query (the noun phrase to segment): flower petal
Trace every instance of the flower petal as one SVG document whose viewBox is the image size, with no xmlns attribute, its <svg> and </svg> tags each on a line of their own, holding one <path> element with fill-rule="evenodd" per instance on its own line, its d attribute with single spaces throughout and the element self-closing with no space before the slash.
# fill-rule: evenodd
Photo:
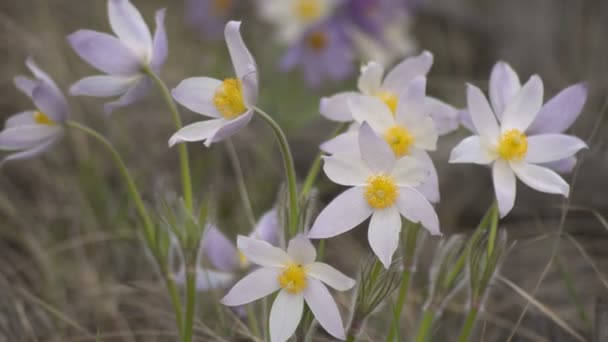
<svg viewBox="0 0 608 342">
<path fill-rule="evenodd" d="M 358 142 L 358 129 L 357 131 L 347 132 L 340 134 L 334 138 L 325 142 L 320 145 L 320 149 L 324 152 L 331 154 L 341 154 L 360 155 L 359 147 Z"/>
<path fill-rule="evenodd" d="M 431 235 L 440 235 L 441 233 L 439 227 L 439 219 L 433 207 L 424 196 L 414 189 L 406 187 L 399 188 L 400 193 L 396 204 L 401 214 L 402 215 L 411 221 L 415 223 L 419 222 L 429 231 Z"/>
<path fill-rule="evenodd" d="M 409 83 L 412 80 L 417 76 L 425 76 L 429 71 L 433 63 L 433 54 L 427 51 L 423 51 L 420 55 L 413 57 L 409 57 L 393 68 L 387 75 L 383 83 L 383 87 L 392 91 L 397 94 L 401 94 L 402 92 Z"/>
<path fill-rule="evenodd" d="M 213 99 L 217 90 L 222 84 L 222 82 L 216 79 L 205 77 L 194 77 L 183 80 L 177 87 L 172 90 L 172 95 L 177 102 L 189 109 L 197 113 L 216 118 L 220 118 L 221 116 L 214 104 Z"/>
<path fill-rule="evenodd" d="M 258 73 L 256 64 L 254 59 L 243 40 L 239 30 L 241 22 L 231 21 L 226 24 L 225 33 L 225 38 L 237 77 L 241 80 L 243 87 L 243 92 L 245 104 L 249 107 L 253 106 L 257 103 L 258 89 Z"/>
<path fill-rule="evenodd" d="M 105 97 L 115 96 L 123 94 L 139 79 L 137 77 L 102 75 L 86 77 L 78 81 L 70 87 L 70 94 L 74 96 L 82 96 Z"/>
<path fill-rule="evenodd" d="M 501 61 L 496 63 L 492 70 L 490 78 L 489 91 L 490 100 L 495 113 L 498 119 L 500 120 L 505 109 L 510 103 L 521 88 L 521 84 L 517 73 L 512 69 L 510 65 Z"/>
<path fill-rule="evenodd" d="M 33 148 L 58 135 L 61 131 L 61 127 L 56 125 L 43 125 L 36 124 L 32 125 L 24 125 L 11 127 L 0 132 L 0 150 L 5 150 L 9 151 L 27 149 Z"/>
<path fill-rule="evenodd" d="M 533 122 L 526 132 L 530 134 L 551 133 L 561 133 L 568 129 L 579 116 L 586 101 L 588 93 L 588 88 L 587 83 L 580 83 L 571 86 L 563 90 L 552 98 L 543 106 Z"/>
<path fill-rule="evenodd" d="M 355 280 L 348 277 L 333 267 L 327 264 L 320 262 L 315 262 L 310 264 L 306 267 L 307 275 L 316 279 L 339 291 L 346 291 L 352 288 L 356 284 Z"/>
<path fill-rule="evenodd" d="M 122 107 L 127 106 L 136 102 L 140 100 L 146 96 L 151 86 L 151 80 L 147 77 L 140 76 L 138 80 L 133 82 L 132 86 L 128 89 L 126 93 L 117 100 L 112 102 L 104 103 L 104 109 L 105 113 L 109 115 L 116 109 Z"/>
<path fill-rule="evenodd" d="M 367 122 L 376 132 L 383 132 L 395 125 L 394 119 L 390 110 L 382 101 L 374 97 L 362 95 L 358 95 L 348 99 L 348 105 L 354 119 L 359 123 Z"/>
<path fill-rule="evenodd" d="M 236 271 L 239 267 L 239 260 L 238 251 L 232 242 L 213 225 L 209 225 L 204 234 L 202 245 L 202 253 L 208 257 L 211 265 L 219 270 L 229 272 Z"/>
<path fill-rule="evenodd" d="M 89 30 L 80 30 L 68 36 L 68 40 L 75 52 L 88 63 L 100 70 L 109 74 L 124 75 L 132 75 L 140 73 L 141 61 L 137 55 L 128 47 L 118 39 L 108 34 Z"/>
<path fill-rule="evenodd" d="M 492 143 L 498 139 L 500 133 L 496 118 L 486 98 L 483 94 L 480 89 L 468 83 L 467 88 L 467 95 L 468 111 L 470 114 L 475 127 L 480 136 L 489 143 Z"/>
<path fill-rule="evenodd" d="M 359 149 L 361 153 L 361 157 L 367 166 L 372 172 L 377 173 L 381 172 L 386 173 L 390 173 L 394 168 L 396 160 L 394 153 L 386 141 L 380 137 L 375 133 L 367 122 L 363 122 L 360 128 L 359 135 L 358 134 Z"/>
<path fill-rule="evenodd" d="M 343 323 L 337 305 L 327 289 L 319 280 L 313 279 L 308 279 L 307 287 L 303 291 L 304 298 L 308 306 L 319 323 L 328 333 L 338 339 L 345 339 L 345 335 Z"/>
<path fill-rule="evenodd" d="M 529 127 L 536 117 L 540 110 L 543 102 L 543 85 L 542 81 L 537 75 L 533 75 L 530 79 L 521 89 L 505 109 L 501 120 L 502 124 L 501 127 L 503 132 L 510 129 L 517 129 L 523 132 Z"/>
<path fill-rule="evenodd" d="M 569 197 L 569 185 L 563 178 L 553 171 L 548 168 L 524 162 L 520 162 L 518 163 L 510 163 L 512 169 L 520 180 L 530 187 L 538 191 L 553 194 L 561 194 L 565 197 Z"/>
<path fill-rule="evenodd" d="M 425 164 L 423 164 L 420 160 L 410 156 L 406 156 L 397 160 L 394 168 L 391 174 L 394 178 L 398 186 L 403 187 L 413 187 L 419 185 L 424 182 L 427 181 L 430 175 L 430 171 Z"/>
<path fill-rule="evenodd" d="M 347 190 L 339 195 L 323 209 L 316 219 L 308 235 L 310 239 L 327 238 L 332 237 L 348 231 L 361 223 L 372 214 L 372 209 L 365 199 L 364 193 L 365 189 L 361 187 L 357 187 Z"/>
<path fill-rule="evenodd" d="M 254 239 L 240 235 L 237 238 L 237 248 L 246 256 L 248 260 L 255 264 L 267 267 L 283 267 L 290 259 L 287 253 L 281 249 L 273 246 L 266 241 Z"/>
<path fill-rule="evenodd" d="M 248 110 L 248 111 L 236 118 L 225 122 L 215 133 L 212 137 L 205 142 L 205 146 L 209 147 L 211 143 L 215 143 L 221 141 L 230 137 L 235 134 L 246 126 L 252 119 L 254 114 L 253 110 Z"/>
<path fill-rule="evenodd" d="M 37 108 L 39 109 L 57 123 L 62 123 L 67 120 L 68 112 L 69 111 L 67 102 L 63 95 L 59 93 L 50 85 L 43 82 L 36 86 L 32 91 L 32 99 Z"/>
<path fill-rule="evenodd" d="M 220 127 L 226 123 L 226 120 L 222 119 L 211 119 L 213 120 L 208 120 L 194 123 L 183 127 L 177 132 L 169 139 L 169 146 L 173 146 L 177 143 L 186 142 L 190 142 L 206 140 L 212 137 L 217 131 Z"/>
<path fill-rule="evenodd" d="M 358 79 L 358 88 L 363 94 L 372 96 L 376 94 L 380 89 L 384 72 L 384 67 L 380 64 L 372 61 L 361 67 L 361 74 Z"/>
<path fill-rule="evenodd" d="M 25 76 L 16 76 L 14 79 L 14 83 L 17 88 L 26 95 L 31 98 L 33 89 L 41 82 L 39 80 L 35 80 Z"/>
<path fill-rule="evenodd" d="M 563 134 L 541 134 L 528 137 L 528 149 L 525 158 L 526 162 L 535 163 L 545 163 L 560 160 L 574 155 L 580 150 L 587 147 L 586 143 L 577 137 Z"/>
<path fill-rule="evenodd" d="M 433 161 L 427 152 L 423 150 L 417 149 L 412 149 L 411 156 L 415 158 L 421 162 L 423 166 L 423 170 L 427 171 L 426 178 L 422 178 L 422 183 L 414 188 L 424 196 L 428 200 L 432 203 L 438 203 L 440 200 L 439 183 L 437 171 L 434 165 Z M 400 185 L 401 186 L 407 186 L 405 185 Z"/>
<path fill-rule="evenodd" d="M 555 171 L 560 174 L 568 174 L 572 172 L 577 163 L 577 158 L 575 157 L 571 157 L 563 159 L 552 162 L 546 163 L 542 163 L 541 166 L 547 167 Z"/>
<path fill-rule="evenodd" d="M 168 41 L 164 23 L 166 10 L 165 9 L 161 9 L 156 11 L 155 17 L 156 25 L 156 29 L 153 40 L 152 45 L 152 52 L 151 61 L 150 61 L 152 69 L 158 72 L 166 60 L 168 55 Z"/>
<path fill-rule="evenodd" d="M 465 110 L 461 110 L 457 113 L 458 117 L 459 123 L 473 134 L 478 134 L 477 130 L 475 127 L 469 112 L 468 110 L 464 109 Z"/>
<path fill-rule="evenodd" d="M 292 260 L 298 264 L 302 265 L 306 265 L 310 264 L 314 262 L 316 258 L 316 249 L 307 237 L 302 235 L 298 235 L 289 241 L 287 249 L 287 253 Z"/>
<path fill-rule="evenodd" d="M 458 117 L 459 111 L 452 106 L 432 97 L 427 96 L 425 99 L 426 112 L 429 113 L 435 126 L 435 131 L 440 135 L 444 135 L 456 130 L 459 124 Z"/>
<path fill-rule="evenodd" d="M 294 334 L 300 322 L 303 311 L 304 298 L 302 293 L 292 295 L 286 291 L 280 291 L 273 303 L 270 314 L 269 321 L 270 338 L 271 342 L 285 342 Z"/>
<path fill-rule="evenodd" d="M 357 95 L 359 93 L 353 92 L 342 92 L 334 95 L 330 97 L 325 97 L 321 98 L 320 102 L 319 113 L 331 121 L 345 122 L 353 120 L 350 110 L 348 106 L 348 99 L 352 97 Z"/>
<path fill-rule="evenodd" d="M 146 53 L 150 52 L 152 44 L 152 40 L 150 32 L 139 11 L 127 0 L 108 0 L 108 14 L 111 27 L 115 34 L 128 46 Z"/>
<path fill-rule="evenodd" d="M 9 128 L 18 126 L 27 125 L 35 125 L 36 123 L 33 117 L 35 113 L 35 111 L 24 111 L 26 112 L 21 112 L 13 115 L 9 117 L 6 121 L 5 126 L 5 128 Z"/>
<path fill-rule="evenodd" d="M 58 136 L 48 139 L 40 144 L 29 149 L 14 153 L 7 156 L 0 161 L 0 168 L 7 162 L 17 160 L 21 160 L 37 156 L 43 153 L 47 150 L 56 142 L 59 137 L 59 134 Z"/>
<path fill-rule="evenodd" d="M 449 163 L 472 163 L 484 165 L 491 163 L 495 159 L 489 152 L 489 150 L 479 136 L 473 135 L 464 139 L 456 146 L 452 149 L 450 156 Z"/>
<path fill-rule="evenodd" d="M 387 270 L 389 268 L 392 262 L 392 257 L 398 246 L 400 241 L 399 236 L 401 229 L 401 218 L 399 214 L 399 209 L 395 206 L 391 206 L 384 209 L 374 211 L 371 217 L 368 233 L 369 242 L 372 249 Z"/>
<path fill-rule="evenodd" d="M 221 299 L 221 303 L 228 306 L 236 306 L 246 304 L 268 295 L 280 289 L 278 278 L 282 270 L 278 268 L 260 268 L 247 275 L 234 285 L 224 298 Z"/>
<path fill-rule="evenodd" d="M 414 137 L 414 146 L 418 148 L 423 150 L 432 151 L 436 150 L 437 143 L 438 139 L 438 134 L 436 130 L 436 127 L 431 117 L 428 116 L 417 121 L 410 123 L 406 126 Z"/>
<path fill-rule="evenodd" d="M 516 180 L 515 175 L 507 162 L 503 160 L 496 160 L 492 167 L 492 172 L 494 188 L 496 194 L 496 198 L 501 219 L 504 218 L 512 209 L 514 205 L 516 196 Z"/>
<path fill-rule="evenodd" d="M 351 154 L 347 155 L 343 154 L 337 154 L 330 157 L 323 157 L 324 163 L 323 168 L 324 172 L 331 181 L 337 184 L 349 186 L 360 186 L 366 184 L 366 179 L 372 174 L 368 167 L 364 163 L 359 156 Z"/>
<path fill-rule="evenodd" d="M 400 96 L 396 112 L 396 122 L 405 126 L 408 127 L 413 123 L 426 118 L 429 116 L 426 110 L 426 77 L 422 76 L 418 76 L 410 82 Z"/>
<path fill-rule="evenodd" d="M 257 224 L 254 230 L 250 235 L 250 237 L 257 239 L 263 240 L 271 244 L 276 246 L 279 242 L 279 238 L 281 234 L 281 227 L 279 223 L 278 213 L 276 208 L 273 208 L 262 215 Z"/>
</svg>

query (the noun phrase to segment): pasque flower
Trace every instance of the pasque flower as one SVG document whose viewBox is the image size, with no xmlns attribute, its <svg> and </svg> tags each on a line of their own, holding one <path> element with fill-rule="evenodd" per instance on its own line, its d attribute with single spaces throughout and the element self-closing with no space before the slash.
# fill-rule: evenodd
<svg viewBox="0 0 608 342">
<path fill-rule="evenodd" d="M 354 286 L 356 282 L 326 263 L 315 262 L 316 256 L 315 248 L 308 239 L 300 235 L 290 241 L 286 252 L 263 241 L 241 236 L 237 240 L 237 245 L 240 251 L 253 263 L 262 266 L 240 280 L 221 301 L 224 305 L 233 306 L 245 304 L 279 291 L 272 305 L 269 321 L 270 338 L 272 342 L 279 342 L 286 341 L 295 331 L 301 319 L 305 301 L 321 326 L 334 337 L 341 339 L 345 338 L 343 323 L 336 304 L 325 284 L 339 291 L 346 291 Z"/>
<path fill-rule="evenodd" d="M 15 152 L 0 160 L 0 165 L 8 161 L 30 158 L 39 155 L 52 146 L 63 133 L 63 124 L 67 121 L 69 108 L 67 103 L 61 91 L 50 77 L 36 65 L 29 57 L 25 63 L 34 76 L 34 79 L 24 76 L 17 76 L 14 80 L 16 87 L 33 100 L 36 109 L 17 113 L 7 119 L 4 130 L 0 132 L 0 150 Z"/>
<path fill-rule="evenodd" d="M 222 81 L 207 77 L 195 77 L 184 80 L 171 92 L 176 101 L 194 112 L 211 117 L 212 119 L 191 124 L 184 127 L 174 134 L 169 141 L 170 146 L 182 142 L 205 141 L 206 146 L 230 137 L 248 124 L 254 113 L 254 108 L 258 94 L 258 73 L 256 64 L 251 54 L 245 45 L 239 31 L 241 22 L 229 21 L 225 28 L 225 38 L 237 78 L 227 78 Z"/>
<path fill-rule="evenodd" d="M 542 134 L 563 133 L 571 126 L 580 114 L 587 98 L 587 84 L 583 82 L 569 86 L 557 94 L 543 105 L 534 120 L 526 130 L 525 134 Z M 491 73 L 489 85 L 490 103 L 499 123 L 507 106 L 522 88 L 519 77 L 509 64 L 502 61 L 495 64 Z M 552 162 L 541 164 L 561 173 L 570 173 L 575 165 L 577 160 L 574 155 L 566 158 Z M 477 133 L 468 110 L 460 111 L 460 122 L 472 132 Z"/>
<path fill-rule="evenodd" d="M 514 206 L 516 191 L 516 177 L 535 190 L 555 194 L 569 195 L 569 184 L 552 170 L 537 164 L 553 162 L 571 157 L 579 150 L 586 147 L 585 143 L 577 137 L 556 133 L 538 134 L 528 133 L 531 125 L 543 126 L 542 122 L 535 124 L 535 119 L 540 115 L 543 99 L 543 85 L 540 78 L 534 74 L 522 88 L 514 91 L 514 95 L 508 98 L 508 102 L 501 102 L 505 97 L 498 98 L 495 93 L 491 92 L 495 107 L 500 113 L 500 123 L 497 123 L 497 112 L 493 110 L 483 93 L 476 86 L 468 85 L 467 92 L 468 110 L 477 134 L 466 138 L 453 149 L 450 158 L 450 163 L 470 163 L 492 165 L 492 175 L 500 217 L 506 216 Z M 545 120 L 551 120 L 548 114 L 543 114 Z"/>
<path fill-rule="evenodd" d="M 71 95 L 81 95 L 99 97 L 121 96 L 118 100 L 104 104 L 105 112 L 109 114 L 116 108 L 132 104 L 145 96 L 150 86 L 150 80 L 146 75 L 143 69 L 148 68 L 153 72 L 158 73 L 168 54 L 167 38 L 164 26 L 165 9 L 156 11 L 156 31 L 153 37 L 138 10 L 127 0 L 108 0 L 108 7 L 109 20 L 116 37 L 105 33 L 89 30 L 80 30 L 68 36 L 68 40 L 77 54 L 95 68 L 107 74 L 87 77 L 82 79 L 70 87 Z"/>
<path fill-rule="evenodd" d="M 358 140 L 360 155 L 346 154 L 338 154 L 324 158 L 324 173 L 335 183 L 352 187 L 335 198 L 318 216 L 309 233 L 308 238 L 329 238 L 345 232 L 355 227 L 371 216 L 368 233 L 371 248 L 386 268 L 390 266 L 394 252 L 398 246 L 401 227 L 401 215 L 413 222 L 419 222 L 433 235 L 440 234 L 438 218 L 432 206 L 424 196 L 413 188 L 424 182 L 429 177 L 429 170 L 420 162 L 413 157 L 405 156 L 397 159 L 387 142 L 375 134 L 369 124 L 363 123 L 360 129 Z"/>
</svg>

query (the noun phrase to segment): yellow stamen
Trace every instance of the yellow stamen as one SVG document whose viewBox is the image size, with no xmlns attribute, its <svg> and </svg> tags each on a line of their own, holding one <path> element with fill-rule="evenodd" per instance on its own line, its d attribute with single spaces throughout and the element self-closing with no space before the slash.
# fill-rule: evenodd
<svg viewBox="0 0 608 342">
<path fill-rule="evenodd" d="M 229 78 L 224 80 L 220 86 L 216 90 L 213 100 L 214 105 L 223 117 L 227 119 L 232 119 L 238 117 L 246 111 L 246 107 L 244 103 L 242 91 L 242 85 L 240 79 Z"/>
<path fill-rule="evenodd" d="M 389 144 L 393 151 L 396 156 L 399 157 L 409 154 L 411 146 L 414 144 L 414 137 L 405 127 L 396 125 L 390 128 L 386 131 L 384 135 L 385 141 Z"/>
<path fill-rule="evenodd" d="M 239 264 L 242 269 L 247 268 L 250 264 L 246 256 L 239 250 L 238 252 Z"/>
<path fill-rule="evenodd" d="M 294 264 L 289 264 L 283 271 L 279 276 L 278 279 L 280 286 L 288 292 L 292 294 L 296 294 L 300 292 L 305 289 L 307 285 L 306 274 L 302 265 Z"/>
<path fill-rule="evenodd" d="M 527 152 L 528 148 L 528 144 L 526 135 L 517 129 L 511 129 L 502 134 L 499 140 L 497 148 L 497 152 L 500 158 L 509 161 L 517 161 L 522 160 L 525 156 Z"/>
<path fill-rule="evenodd" d="M 55 123 L 51 118 L 44 113 L 40 111 L 36 111 L 33 115 L 33 117 L 34 121 L 38 124 L 45 125 L 54 125 Z"/>
<path fill-rule="evenodd" d="M 297 18 L 303 22 L 308 23 L 315 21 L 321 17 L 323 8 L 320 0 L 298 0 L 295 4 L 295 11 Z"/>
<path fill-rule="evenodd" d="M 395 202 L 399 194 L 398 188 L 394 180 L 391 176 L 381 174 L 379 175 L 370 176 L 367 180 L 367 184 L 365 193 L 365 197 L 370 206 L 377 209 L 383 209 L 393 205 Z"/>
<path fill-rule="evenodd" d="M 378 93 L 377 92 L 376 97 L 386 104 L 390 109 L 393 115 L 394 116 L 395 116 L 398 103 L 398 98 L 394 93 L 387 91 L 382 91 Z"/>
<path fill-rule="evenodd" d="M 307 43 L 310 48 L 315 52 L 319 52 L 325 48 L 327 46 L 328 42 L 328 38 L 325 32 L 321 31 L 317 31 L 310 33 L 308 37 L 307 38 Z"/>
<path fill-rule="evenodd" d="M 222 14 L 226 12 L 230 9 L 232 8 L 233 0 L 213 0 L 213 8 L 216 13 L 218 13 Z"/>
</svg>

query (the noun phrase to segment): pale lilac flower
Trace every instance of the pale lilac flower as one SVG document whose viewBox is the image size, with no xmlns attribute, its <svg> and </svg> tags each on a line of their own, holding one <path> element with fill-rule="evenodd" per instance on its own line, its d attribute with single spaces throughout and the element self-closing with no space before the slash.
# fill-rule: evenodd
<svg viewBox="0 0 608 342">
<path fill-rule="evenodd" d="M 406 8 L 404 3 L 400 0 L 349 0 L 344 3 L 344 11 L 350 21 L 360 29 L 368 34 L 376 37 L 376 39 L 382 40 L 383 29 L 387 22 L 391 21 L 396 17 L 402 14 Z"/>
<path fill-rule="evenodd" d="M 195 77 L 184 80 L 171 92 L 177 102 L 195 112 L 213 119 L 197 122 L 183 127 L 170 138 L 169 145 L 184 142 L 204 141 L 205 146 L 209 147 L 213 143 L 223 140 L 233 135 L 248 124 L 254 114 L 254 108 L 258 95 L 258 73 L 256 64 L 251 54 L 244 43 L 239 30 L 241 23 L 236 21 L 230 21 L 225 28 L 225 38 L 237 78 L 227 78 L 222 81 L 207 77 Z"/>
<path fill-rule="evenodd" d="M 413 222 L 419 222 L 433 235 L 440 234 L 438 217 L 433 207 L 421 193 L 414 189 L 428 178 L 430 172 L 417 159 L 407 156 L 397 159 L 389 146 L 382 138 L 378 137 L 367 123 L 363 123 L 358 138 L 360 156 L 349 154 L 342 155 L 338 154 L 324 158 L 324 173 L 335 183 L 352 187 L 335 198 L 318 216 L 309 233 L 308 238 L 329 238 L 345 232 L 355 227 L 371 216 L 368 233 L 368 237 L 371 248 L 386 268 L 390 266 L 393 255 L 398 246 L 401 227 L 401 215 Z"/>
<path fill-rule="evenodd" d="M 526 130 L 525 134 L 540 134 L 563 133 L 571 126 L 581 113 L 587 98 L 587 84 L 583 82 L 567 87 L 543 105 L 535 119 Z M 499 123 L 507 106 L 521 89 L 521 84 L 517 74 L 510 65 L 504 62 L 497 62 L 492 70 L 489 84 L 490 94 L 490 103 Z M 560 160 L 541 164 L 561 173 L 570 173 L 576 164 L 577 159 L 574 155 Z M 476 131 L 469 112 L 465 110 L 460 112 L 461 124 L 475 134 Z"/>
<path fill-rule="evenodd" d="M 552 162 L 571 157 L 582 148 L 586 148 L 586 144 L 577 137 L 556 133 L 539 134 L 529 133 L 529 128 L 544 123 L 535 123 L 535 119 L 540 115 L 543 99 L 543 85 L 540 78 L 535 75 L 520 89 L 512 89 L 515 93 L 505 101 L 505 97 L 498 98 L 492 91 L 490 96 L 497 110 L 493 110 L 483 93 L 476 86 L 468 85 L 467 92 L 468 109 L 477 134 L 465 139 L 453 149 L 450 158 L 450 163 L 472 163 L 492 166 L 492 175 L 500 217 L 506 216 L 514 206 L 516 191 L 516 177 L 534 190 L 569 197 L 569 184 L 551 169 L 536 164 Z M 543 114 L 545 120 L 552 120 L 547 114 Z M 500 116 L 500 123 L 495 119 Z"/>
<path fill-rule="evenodd" d="M 283 71 L 291 71 L 297 67 L 301 68 L 303 76 L 308 85 L 312 87 L 317 87 L 322 86 L 325 81 L 329 80 L 336 82 L 344 79 L 352 73 L 353 67 L 354 56 L 351 43 L 342 26 L 337 20 L 328 20 L 310 27 L 292 47 L 286 52 L 281 61 L 280 66 Z"/>
<path fill-rule="evenodd" d="M 289 242 L 287 252 L 266 242 L 239 235 L 237 242 L 237 246 L 250 261 L 261 266 L 240 280 L 221 301 L 224 305 L 235 306 L 246 304 L 279 291 L 273 303 L 270 314 L 269 321 L 270 338 L 271 342 L 282 342 L 287 341 L 297 328 L 302 317 L 304 302 L 306 302 L 317 321 L 327 332 L 336 338 L 341 339 L 345 338 L 343 323 L 337 306 L 325 284 L 339 291 L 346 291 L 354 286 L 355 281 L 327 264 L 315 261 L 316 257 L 316 250 L 309 240 L 301 236 L 297 236 Z"/>
<path fill-rule="evenodd" d="M 108 14 L 111 27 L 116 37 L 105 33 L 89 30 L 80 30 L 68 36 L 68 41 L 78 55 L 95 68 L 107 74 L 87 77 L 82 79 L 70 87 L 70 94 L 98 97 L 120 96 L 118 100 L 104 104 L 104 111 L 109 114 L 116 108 L 132 104 L 145 96 L 150 86 L 151 81 L 144 72 L 144 68 L 148 68 L 158 74 L 168 55 L 167 38 L 164 26 L 165 9 L 156 11 L 156 31 L 153 37 L 138 10 L 127 0 L 108 0 Z"/>
<path fill-rule="evenodd" d="M 34 79 L 24 76 L 17 76 L 14 80 L 16 87 L 33 100 L 36 109 L 17 113 L 7 119 L 4 130 L 0 132 L 0 150 L 15 152 L 7 156 L 0 161 L 0 166 L 7 161 L 25 159 L 39 155 L 47 150 L 61 137 L 64 130 L 62 125 L 68 120 L 69 107 L 61 91 L 50 77 L 36 65 L 32 59 L 28 58 L 25 63 L 33 75 Z"/>
<path fill-rule="evenodd" d="M 237 4 L 240 0 L 186 0 L 185 8 L 186 12 L 185 14 L 187 23 L 201 33 L 206 39 L 217 40 L 222 36 L 224 28 L 234 12 Z"/>
</svg>

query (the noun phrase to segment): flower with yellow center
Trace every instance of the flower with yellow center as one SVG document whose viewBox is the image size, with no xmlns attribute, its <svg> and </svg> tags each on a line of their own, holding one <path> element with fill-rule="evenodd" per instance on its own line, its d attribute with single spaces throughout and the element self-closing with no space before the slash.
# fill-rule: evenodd
<svg viewBox="0 0 608 342">
<path fill-rule="evenodd" d="M 233 119 L 244 113 L 247 109 L 243 101 L 242 86 L 240 79 L 228 78 L 223 81 L 216 91 L 213 98 L 213 102 L 219 113 L 226 119 Z"/>
<path fill-rule="evenodd" d="M 250 266 L 250 263 L 244 254 L 240 251 L 238 251 L 238 256 L 239 264 L 242 269 L 244 269 Z"/>
<path fill-rule="evenodd" d="M 233 6 L 234 5 L 233 0 L 214 0 L 212 1 L 213 5 L 212 7 L 215 13 L 219 14 L 223 14 L 229 11 Z"/>
<path fill-rule="evenodd" d="M 307 45 L 310 49 L 316 53 L 318 53 L 324 49 L 327 46 L 329 38 L 325 32 L 321 30 L 317 30 L 309 34 L 306 39 Z"/>
<path fill-rule="evenodd" d="M 497 152 L 500 158 L 509 161 L 521 161 L 525 156 L 528 149 L 528 144 L 526 135 L 517 129 L 511 129 L 503 133 L 498 141 Z"/>
<path fill-rule="evenodd" d="M 401 126 L 394 126 L 386 130 L 384 134 L 384 138 L 391 148 L 396 156 L 399 157 L 409 154 L 410 149 L 413 145 L 415 140 L 413 136 L 405 127 Z"/>
<path fill-rule="evenodd" d="M 279 290 L 271 310 L 269 319 L 270 341 L 286 341 L 295 331 L 301 318 L 304 302 L 325 330 L 338 339 L 345 339 L 344 327 L 337 307 L 325 285 L 340 291 L 346 291 L 354 286 L 355 281 L 327 264 L 315 261 L 316 257 L 316 252 L 314 247 L 308 239 L 300 235 L 290 241 L 286 251 L 260 240 L 242 236 L 237 237 L 237 246 L 251 262 L 261 266 L 236 283 L 221 301 L 224 305 L 233 306 L 242 305 L 256 300 Z"/>
<path fill-rule="evenodd" d="M 366 180 L 367 184 L 365 193 L 365 197 L 370 206 L 376 209 L 382 209 L 393 206 L 399 194 L 399 190 L 392 176 L 380 174 L 371 176 Z"/>
<path fill-rule="evenodd" d="M 384 102 L 394 115 L 395 115 L 398 103 L 398 98 L 393 92 L 389 91 L 379 91 L 375 96 L 383 102 Z"/>
<path fill-rule="evenodd" d="M 309 23 L 313 22 L 317 20 L 322 16 L 324 11 L 322 1 L 320 0 L 296 0 L 294 4 L 294 9 L 297 17 L 301 21 L 305 23 Z"/>
<path fill-rule="evenodd" d="M 51 118 L 44 113 L 40 111 L 36 111 L 33 115 L 33 117 L 34 121 L 38 124 L 45 125 L 54 125 L 55 123 Z"/>
</svg>

